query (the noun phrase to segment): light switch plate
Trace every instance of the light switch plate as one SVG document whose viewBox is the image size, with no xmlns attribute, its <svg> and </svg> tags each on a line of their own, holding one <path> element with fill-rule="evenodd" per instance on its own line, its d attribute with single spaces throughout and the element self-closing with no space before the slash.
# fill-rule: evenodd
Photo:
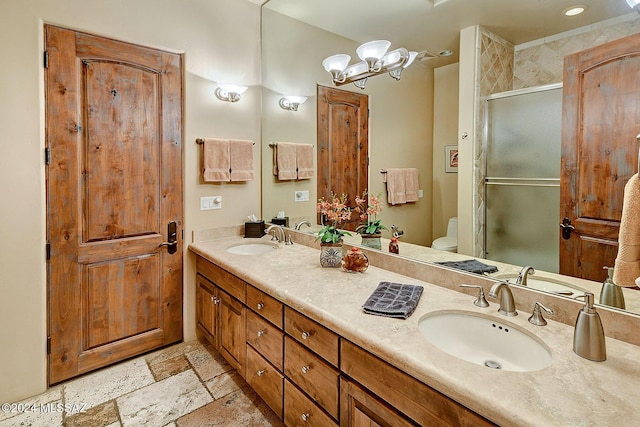
<svg viewBox="0 0 640 427">
<path fill-rule="evenodd" d="M 205 210 L 222 209 L 222 200 L 221 196 L 208 196 L 204 197 L 200 197 L 200 210 Z"/>
<path fill-rule="evenodd" d="M 294 192 L 294 201 L 296 202 L 309 201 L 309 190 L 300 190 Z"/>
</svg>

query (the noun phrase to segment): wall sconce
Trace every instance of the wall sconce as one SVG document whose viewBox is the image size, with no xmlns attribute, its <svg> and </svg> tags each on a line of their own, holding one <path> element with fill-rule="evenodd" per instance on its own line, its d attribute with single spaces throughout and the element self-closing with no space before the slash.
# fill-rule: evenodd
<svg viewBox="0 0 640 427">
<path fill-rule="evenodd" d="M 219 84 L 219 87 L 215 89 L 215 94 L 217 98 L 223 101 L 236 102 L 240 100 L 241 96 L 249 87 L 239 85 L 225 84 Z"/>
<path fill-rule="evenodd" d="M 640 13 L 640 0 L 626 0 L 629 6 L 635 10 L 639 13 Z"/>
<path fill-rule="evenodd" d="M 293 111 L 297 111 L 299 106 L 304 103 L 307 99 L 307 97 L 301 96 L 285 96 L 279 100 L 279 104 L 282 109 Z"/>
<path fill-rule="evenodd" d="M 391 44 L 388 40 L 376 40 L 370 42 L 364 43 L 355 50 L 361 60 L 362 61 L 348 66 L 351 57 L 346 54 L 337 54 L 326 58 L 322 63 L 323 67 L 332 75 L 333 84 L 337 86 L 349 83 L 353 83 L 359 88 L 364 89 L 368 78 L 374 76 L 387 73 L 396 80 L 400 80 L 402 70 L 410 65 L 417 55 L 417 52 L 410 52 L 406 49 L 401 47 L 390 52 L 387 52 Z"/>
</svg>

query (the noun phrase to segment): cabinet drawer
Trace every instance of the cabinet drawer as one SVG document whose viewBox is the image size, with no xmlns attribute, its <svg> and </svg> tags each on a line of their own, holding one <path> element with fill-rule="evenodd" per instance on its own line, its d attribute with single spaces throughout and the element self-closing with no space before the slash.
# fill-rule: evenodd
<svg viewBox="0 0 640 427">
<path fill-rule="evenodd" d="M 260 396 L 277 415 L 281 420 L 283 416 L 283 386 L 284 376 L 280 373 L 252 348 L 248 345 L 247 350 L 247 361 L 246 378 L 247 382 Z"/>
<path fill-rule="evenodd" d="M 246 337 L 248 343 L 279 370 L 282 371 L 283 367 L 283 332 L 276 328 L 264 319 L 251 311 L 247 309 Z"/>
<path fill-rule="evenodd" d="M 201 274 L 240 301 L 244 303 L 246 302 L 246 282 L 245 282 L 237 277 L 200 256 L 197 256 L 196 261 L 196 271 Z"/>
<path fill-rule="evenodd" d="M 334 366 L 338 368 L 339 352 L 339 336 L 331 331 L 312 320 L 290 308 L 286 306 L 285 313 L 285 332 L 293 337 L 304 346 L 309 348 L 322 357 Z"/>
<path fill-rule="evenodd" d="M 299 427 L 337 427 L 338 425 L 314 403 L 309 399 L 289 381 L 285 379 L 284 417 L 285 425 Z"/>
<path fill-rule="evenodd" d="M 285 363 L 284 374 L 288 378 L 303 390 L 316 402 L 330 414 L 337 419 L 338 418 L 339 386 L 339 371 L 292 339 L 288 335 L 285 339 Z"/>
<path fill-rule="evenodd" d="M 251 286 L 247 286 L 247 306 L 268 320 L 281 330 L 283 327 L 283 304 L 274 298 L 259 290 Z"/>
</svg>

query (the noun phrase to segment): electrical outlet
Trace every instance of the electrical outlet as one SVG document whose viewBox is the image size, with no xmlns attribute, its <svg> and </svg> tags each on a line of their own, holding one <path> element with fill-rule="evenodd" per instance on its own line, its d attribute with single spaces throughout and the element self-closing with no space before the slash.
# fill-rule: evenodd
<svg viewBox="0 0 640 427">
<path fill-rule="evenodd" d="M 418 197 L 421 198 L 423 197 L 423 191 L 424 190 L 420 189 L 418 191 Z"/>
<path fill-rule="evenodd" d="M 309 190 L 301 190 L 299 191 L 295 191 L 294 194 L 294 201 L 296 202 L 309 201 Z"/>
</svg>

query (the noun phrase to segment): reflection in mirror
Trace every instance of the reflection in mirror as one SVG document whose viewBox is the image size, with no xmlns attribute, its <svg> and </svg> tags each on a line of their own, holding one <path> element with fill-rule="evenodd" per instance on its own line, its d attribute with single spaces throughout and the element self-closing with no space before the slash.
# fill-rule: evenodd
<svg viewBox="0 0 640 427">
<path fill-rule="evenodd" d="M 430 63 L 418 63 L 404 70 L 400 82 L 381 76 L 370 79 L 364 92 L 352 85 L 339 88 L 369 95 L 370 100 L 369 169 L 369 192 L 375 195 L 386 190 L 379 170 L 396 167 L 415 167 L 419 169 L 420 186 L 424 196 L 417 203 L 397 206 L 386 205 L 379 217 L 388 229 L 395 224 L 405 232 L 400 239 L 400 256 L 427 262 L 468 260 L 471 256 L 434 250 L 429 247 L 434 239 L 445 235 L 448 218 L 456 216 L 457 174 L 445 172 L 445 145 L 456 144 L 458 132 L 457 124 L 458 104 L 458 63 L 441 66 L 436 61 L 434 69 Z M 272 0 L 263 7 L 263 81 L 262 188 L 263 217 L 267 222 L 283 211 L 291 228 L 308 220 L 313 226 L 300 225 L 301 232 L 312 233 L 319 229 L 316 223 L 317 172 L 312 179 L 281 181 L 273 175 L 273 150 L 268 144 L 276 142 L 317 143 L 317 84 L 332 87 L 331 77 L 321 65 L 323 59 L 337 53 L 353 53 L 363 40 L 355 41 L 288 17 L 269 8 L 279 1 Z M 554 267 L 543 267 L 529 278 L 529 286 L 564 297 L 587 291 L 599 295 L 603 283 L 558 275 Z M 524 57 L 535 54 L 538 47 L 551 48 L 541 41 L 528 46 L 518 47 L 513 55 L 530 69 L 514 69 L 510 88 L 534 86 L 562 80 L 561 59 L 565 52 L 556 52 L 552 59 L 558 62 L 545 66 L 560 70 L 560 75 L 549 75 L 546 81 L 539 75 L 529 76 L 526 82 L 522 73 L 537 67 Z M 501 277 L 515 282 L 522 265 L 534 262 L 518 261 L 513 264 L 483 259 L 486 264 L 497 266 Z M 309 99 L 295 111 L 283 110 L 278 104 L 283 95 L 305 96 Z M 627 310 L 640 313 L 639 293 L 624 288 Z M 413 46 L 395 41 L 385 33 L 393 47 L 405 46 L 410 50 L 422 51 L 433 46 Z M 382 250 L 387 251 L 390 235 L 389 230 L 383 232 Z M 359 236 L 355 235 L 349 243 L 360 244 Z M 302 201 L 297 195 L 309 193 Z M 610 30 L 605 26 L 599 30 L 605 33 Z M 611 33 L 621 29 L 610 28 Z"/>
</svg>

